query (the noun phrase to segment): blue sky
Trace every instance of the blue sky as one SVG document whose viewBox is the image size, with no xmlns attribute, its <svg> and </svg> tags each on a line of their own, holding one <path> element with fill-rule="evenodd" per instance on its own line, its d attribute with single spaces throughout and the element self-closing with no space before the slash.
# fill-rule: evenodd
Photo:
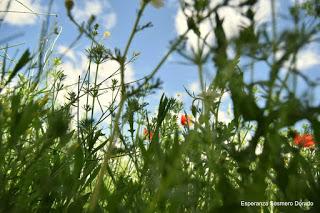
<svg viewBox="0 0 320 213">
<path fill-rule="evenodd" d="M 135 51 L 142 53 L 139 57 L 128 69 L 128 81 L 140 78 L 149 73 L 165 53 L 169 45 L 169 41 L 173 39 L 186 28 L 185 18 L 181 14 L 178 5 L 178 0 L 167 0 L 164 7 L 157 9 L 152 6 L 148 7 L 142 19 L 142 23 L 152 22 L 154 27 L 145 30 L 137 35 L 131 48 L 131 53 Z M 130 33 L 139 4 L 139 0 L 77 0 L 73 12 L 78 21 L 87 20 L 91 14 L 97 15 L 97 20 L 101 27 L 99 31 L 101 35 L 106 30 L 111 31 L 111 37 L 102 41 L 106 46 L 112 49 L 116 47 L 123 49 Z M 163 81 L 163 91 L 170 96 L 174 96 L 179 92 L 188 109 L 190 100 L 184 92 L 184 87 L 199 93 L 198 74 L 194 66 L 189 66 L 178 64 L 184 60 L 175 54 L 171 56 L 169 60 L 161 69 L 157 76 Z M 42 15 L 38 16 L 26 14 L 9 13 L 1 27 L 2 38 L 19 33 L 24 35 L 9 41 L 9 46 L 23 42 L 21 46 L 11 49 L 9 56 L 13 57 L 17 48 L 22 52 L 26 47 L 36 51 L 42 23 L 46 17 Z M 52 13 L 58 16 L 51 16 L 51 29 L 56 26 L 62 29 L 61 33 L 54 47 L 54 52 L 58 53 L 63 51 L 77 35 L 77 29 L 70 22 L 66 15 L 64 0 L 54 0 Z M 75 82 L 78 75 L 82 74 L 86 66 L 86 61 L 84 57 L 84 51 L 89 44 L 87 39 L 82 38 L 63 60 L 63 67 L 68 75 L 67 83 Z M 318 44 L 311 44 L 298 55 L 297 67 L 305 74 L 313 78 L 320 78 L 320 62 L 319 57 L 320 49 Z M 225 17 L 225 26 L 228 38 L 235 36 L 239 30 L 240 22 L 244 22 L 238 12 L 231 9 L 219 10 L 220 16 Z M 260 0 L 257 7 L 259 23 L 268 23 L 270 19 L 270 0 Z M 36 12 L 46 13 L 48 0 L 19 0 L 26 6 Z M 256 79 L 266 79 L 266 66 L 262 64 L 256 64 Z M 286 15 L 285 10 L 292 2 L 291 0 L 277 1 L 277 12 Z M 16 1 L 12 0 L 10 11 L 28 11 L 23 7 Z M 226 95 L 226 101 L 222 108 L 221 116 L 227 119 L 228 95 Z M 278 29 L 290 26 L 285 20 L 279 18 Z M 116 64 L 112 63 L 103 67 L 108 73 L 112 69 L 116 69 Z M 159 102 L 159 94 L 151 96 L 149 100 L 152 104 Z M 189 34 L 188 48 L 194 45 L 194 35 Z M 209 31 L 208 23 L 204 23 L 200 28 L 203 33 Z M 212 65 L 208 65 L 206 69 L 208 76 L 213 76 Z M 302 84 L 299 81 L 299 90 L 301 94 L 304 90 Z M 0 5 L 2 11 L 7 0 L 3 0 Z M 237 3 L 242 0 L 232 0 Z M 51 42 L 55 38 L 51 36 Z M 247 63 L 243 59 L 242 64 Z M 100 74 L 102 80 L 104 75 Z"/>
</svg>

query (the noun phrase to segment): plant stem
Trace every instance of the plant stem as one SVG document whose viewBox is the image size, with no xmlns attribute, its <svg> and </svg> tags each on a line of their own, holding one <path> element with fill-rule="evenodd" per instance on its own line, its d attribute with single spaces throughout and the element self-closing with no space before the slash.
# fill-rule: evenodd
<svg viewBox="0 0 320 213">
<path fill-rule="evenodd" d="M 96 95 L 96 91 L 98 91 L 96 87 L 97 87 L 97 81 L 99 68 L 99 64 L 100 63 L 96 64 L 96 70 L 95 75 L 93 94 L 92 102 L 91 115 L 91 121 L 93 121 L 94 111 L 95 104 L 95 100 L 97 93 Z M 93 124 L 91 122 L 91 128 Z"/>
<path fill-rule="evenodd" d="M 125 85 L 124 81 L 125 75 L 124 76 L 126 57 L 133 39 L 137 31 L 137 27 L 142 16 L 144 10 L 147 4 L 143 1 L 140 8 L 135 21 L 133 28 L 126 46 L 125 49 L 124 53 L 119 62 L 120 63 L 121 85 L 121 97 L 118 110 L 115 117 L 113 130 L 112 131 L 108 148 L 104 156 L 103 162 L 102 162 L 98 177 L 93 192 L 89 205 L 89 212 L 93 212 L 95 210 L 99 197 L 101 186 L 103 183 L 104 176 L 107 168 L 109 159 L 110 159 L 111 155 L 110 151 L 114 143 L 114 139 L 116 138 L 119 131 L 119 122 L 123 108 L 126 98 L 125 89 Z"/>
</svg>

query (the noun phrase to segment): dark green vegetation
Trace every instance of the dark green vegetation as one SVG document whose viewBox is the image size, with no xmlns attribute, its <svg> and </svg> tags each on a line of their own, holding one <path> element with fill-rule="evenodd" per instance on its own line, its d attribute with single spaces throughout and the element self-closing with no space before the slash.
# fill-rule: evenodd
<svg viewBox="0 0 320 213">
<path fill-rule="evenodd" d="M 318 144 L 310 149 L 294 146 L 292 137 L 287 134 L 287 129 L 292 128 L 295 123 L 304 119 L 311 123 L 303 131 L 313 134 L 316 142 L 320 140 L 319 106 L 310 106 L 307 101 L 297 95 L 296 86 L 297 79 L 301 79 L 312 89 L 320 83 L 306 77 L 295 66 L 297 54 L 303 47 L 313 42 L 319 42 L 315 39 L 319 34 L 319 13 L 306 4 L 301 7 L 296 6 L 291 9 L 290 14 L 295 27 L 291 30 L 276 30 L 276 16 L 274 12 L 270 26 L 264 25 L 255 30 L 254 11 L 255 0 L 245 1 L 237 7 L 247 8 L 245 15 L 251 23 L 242 29 L 238 37 L 228 40 L 223 29 L 223 21 L 216 12 L 219 8 L 228 6 L 229 1 L 225 0 L 223 4 L 213 7 L 205 0 L 195 0 L 193 4 L 182 4 L 185 10 L 193 11 L 188 18 L 188 30 L 172 42 L 167 53 L 155 68 L 144 78 L 129 84 L 125 84 L 126 65 L 135 61 L 139 54 L 130 54 L 130 47 L 134 37 L 152 25 L 139 23 L 141 16 L 149 5 L 147 1 L 141 3 L 132 32 L 124 49 L 109 50 L 97 42 L 98 25 L 91 19 L 84 25 L 77 23 L 72 14 L 72 1 L 66 0 L 66 6 L 71 22 L 79 29 L 79 33 L 93 42 L 87 53 L 90 62 L 86 75 L 79 79 L 77 93 L 69 93 L 65 104 L 59 104 L 56 98 L 66 85 L 62 85 L 65 75 L 59 68 L 62 59 L 48 58 L 53 63 L 44 70 L 42 48 L 38 55 L 32 55 L 26 50 L 11 68 L 5 58 L 1 62 L 0 113 L 0 212 L 299 212 L 306 210 L 320 213 L 320 160 Z M 154 76 L 169 56 L 176 52 L 198 68 L 202 91 L 200 95 L 189 94 L 194 100 L 190 109 L 194 119 L 192 124 L 182 127 L 176 120 L 179 112 L 184 113 L 183 106 L 176 100 L 162 96 L 156 116 L 151 116 L 146 109 L 146 98 L 162 84 Z M 120 80 L 113 79 L 111 87 L 102 91 L 112 93 L 113 102 L 104 109 L 101 117 L 93 116 L 101 91 L 101 85 L 90 71 L 90 66 L 98 70 L 100 65 L 109 60 L 114 60 L 120 65 L 116 73 L 120 76 Z M 314 206 L 270 207 L 241 207 L 240 201 L 296 201 L 312 201 Z M 234 108 L 234 119 L 228 124 L 218 122 L 218 114 L 222 96 L 225 92 L 230 92 Z M 257 61 L 267 63 L 270 77 L 265 81 L 243 81 L 244 72 L 255 73 L 254 65 Z M 214 44 L 206 42 L 207 36 L 201 34 L 198 25 L 207 20 L 212 20 L 212 31 L 217 39 Z M 185 49 L 186 35 L 190 30 L 198 36 L 199 46 L 191 51 Z M 205 85 L 203 77 L 203 65 L 209 66 L 216 71 L 209 85 Z M 235 58 L 227 58 L 227 47 L 235 49 Z M 239 62 L 244 59 L 251 61 L 250 66 L 240 67 Z M 290 63 L 286 76 L 280 76 L 280 70 Z M 80 98 L 88 98 L 85 107 L 79 105 Z M 34 75 L 21 74 L 37 68 L 38 72 Z M 145 137 L 141 132 L 145 127 L 152 137 Z M 253 137 L 247 142 L 246 135 L 252 133 Z M 278 57 L 274 56 L 280 49 L 283 53 Z M 101 127 L 100 123 L 108 123 L 107 127 Z M 84 117 L 80 114 L 84 107 Z M 112 79 L 113 75 L 104 77 Z M 269 1 L 274 6 L 275 1 Z M 257 155 L 257 146 L 260 151 Z"/>
</svg>

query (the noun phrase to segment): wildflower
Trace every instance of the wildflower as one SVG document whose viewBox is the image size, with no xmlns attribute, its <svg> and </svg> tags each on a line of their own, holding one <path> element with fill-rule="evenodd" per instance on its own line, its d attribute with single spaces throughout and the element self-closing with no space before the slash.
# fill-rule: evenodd
<svg viewBox="0 0 320 213">
<path fill-rule="evenodd" d="M 164 6 L 164 0 L 151 0 L 150 4 L 151 3 L 155 8 L 160 8 Z"/>
<path fill-rule="evenodd" d="M 181 117 L 180 121 L 181 123 L 181 125 L 186 126 L 190 126 L 192 123 L 192 116 L 183 114 Z"/>
<path fill-rule="evenodd" d="M 103 35 L 104 38 L 107 38 L 111 36 L 111 33 L 109 31 L 105 31 Z"/>
<path fill-rule="evenodd" d="M 314 146 L 316 142 L 314 140 L 313 136 L 310 134 L 303 134 L 301 135 L 295 132 L 294 134 L 293 141 L 294 139 L 294 144 L 300 147 L 304 147 L 309 148 L 307 147 L 312 147 Z"/>
<path fill-rule="evenodd" d="M 151 141 L 153 137 L 153 131 L 150 131 L 146 128 L 144 128 L 144 136 L 150 140 Z"/>
</svg>

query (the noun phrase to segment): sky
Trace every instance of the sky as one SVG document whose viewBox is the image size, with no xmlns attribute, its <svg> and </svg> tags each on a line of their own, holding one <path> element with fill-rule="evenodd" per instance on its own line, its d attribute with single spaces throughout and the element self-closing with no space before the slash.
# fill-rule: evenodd
<svg viewBox="0 0 320 213">
<path fill-rule="evenodd" d="M 169 46 L 169 42 L 175 38 L 187 28 L 186 20 L 179 8 L 178 0 L 166 0 L 163 8 L 148 7 L 142 18 L 142 23 L 152 22 L 153 26 L 136 35 L 132 44 L 129 55 L 138 51 L 140 55 L 135 62 L 127 67 L 126 76 L 126 81 L 129 82 L 142 77 L 151 72 L 166 52 Z M 140 0 L 77 0 L 73 12 L 76 20 L 80 22 L 88 19 L 91 14 L 95 15 L 100 26 L 99 32 L 100 40 L 107 47 L 111 49 L 117 47 L 123 50 L 133 25 Z M 186 88 L 196 93 L 200 93 L 200 88 L 197 71 L 195 66 L 183 64 L 184 60 L 178 55 L 174 53 L 169 59 L 167 63 L 162 67 L 157 75 L 163 82 L 162 89 L 148 98 L 151 106 L 156 105 L 159 101 L 162 91 L 168 96 L 176 97 L 185 103 L 186 109 L 190 107 L 191 100 L 183 90 Z M 2 46 L 6 43 L 19 46 L 10 49 L 8 56 L 13 57 L 17 50 L 21 52 L 28 47 L 33 51 L 37 51 L 41 27 L 47 16 L 12 12 L 5 16 L 0 29 Z M 66 50 L 68 46 L 76 37 L 78 32 L 75 26 L 70 23 L 64 7 L 64 0 L 54 0 L 50 18 L 50 31 L 56 27 L 60 33 L 58 37 L 52 34 L 48 36 L 49 48 L 53 50 L 53 56 L 57 56 Z M 82 75 L 86 69 L 88 62 L 85 56 L 85 49 L 89 47 L 88 39 L 82 38 L 73 49 L 68 51 L 63 60 L 62 66 L 67 76 L 65 85 L 77 82 L 78 75 Z M 311 44 L 301 51 L 297 58 L 297 66 L 300 71 L 314 79 L 320 78 L 319 44 Z M 224 18 L 224 26 L 228 39 L 236 36 L 239 31 L 241 24 L 246 24 L 247 20 L 240 16 L 240 12 L 230 8 L 219 10 L 219 15 Z M 12 0 L 10 11 L 28 12 L 28 10 L 43 14 L 47 13 L 47 5 L 50 0 Z M 270 0 L 260 0 L 255 8 L 257 12 L 256 21 L 260 24 L 269 23 L 271 15 Z M 227 112 L 230 107 L 230 97 L 225 93 L 220 115 L 221 121 L 229 122 L 232 116 Z M 99 81 L 118 68 L 117 62 L 108 62 L 102 65 L 103 72 L 99 72 Z M 292 4 L 293 0 L 276 1 L 277 14 L 286 15 L 286 8 Z M 258 63 L 255 67 L 258 71 L 255 77 L 259 79 L 265 79 L 267 75 L 266 65 Z M 207 84 L 214 73 L 212 64 L 205 67 Z M 187 47 L 189 51 L 196 43 L 195 35 L 190 32 Z M 290 26 L 284 18 L 278 17 L 278 30 Z M 210 30 L 209 23 L 203 23 L 200 27 L 201 33 L 206 33 Z M 0 11 L 5 10 L 8 0 L 0 0 Z M 110 101 L 110 95 L 106 94 L 101 103 L 107 105 Z M 104 40 L 102 35 L 104 31 L 109 31 L 112 35 Z M 305 89 L 299 80 L 299 90 L 302 96 Z M 8 40 L 6 38 L 18 35 L 16 38 Z M 61 94 L 62 102 L 66 92 Z M 312 103 L 319 104 L 319 98 Z M 232 0 L 233 4 L 242 0 Z M 214 43 L 214 36 L 209 39 Z M 241 64 L 247 63 L 244 58 Z M 284 76 L 286 70 L 282 70 Z M 320 92 L 319 87 L 316 91 Z M 229 55 L 232 56 L 232 50 Z M 110 81 L 105 83 L 110 84 Z"/>
</svg>

